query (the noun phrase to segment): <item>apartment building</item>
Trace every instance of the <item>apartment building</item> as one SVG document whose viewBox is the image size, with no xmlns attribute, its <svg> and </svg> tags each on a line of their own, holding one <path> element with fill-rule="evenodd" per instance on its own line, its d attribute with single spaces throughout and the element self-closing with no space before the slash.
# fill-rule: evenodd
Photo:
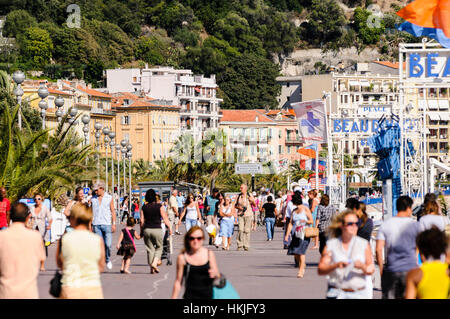
<svg viewBox="0 0 450 319">
<path fill-rule="evenodd" d="M 222 110 L 223 116 L 220 121 L 220 129 L 222 129 L 228 138 L 228 147 L 236 158 L 237 162 L 242 163 L 246 162 L 253 163 L 261 163 L 274 162 L 278 160 L 278 156 L 276 128 L 277 123 L 272 119 L 263 113 L 256 110 Z"/>
<path fill-rule="evenodd" d="M 301 155 L 296 151 L 300 148 L 304 146 L 304 145 L 299 136 L 298 123 L 294 114 L 288 111 L 282 110 L 272 110 L 268 111 L 262 110 L 258 110 L 273 120 L 276 124 L 276 128 L 274 128 L 274 133 L 273 142 L 279 150 L 277 151 L 278 157 L 278 162 L 280 169 L 287 169 L 289 165 L 301 159 Z"/>
<path fill-rule="evenodd" d="M 180 120 L 181 134 L 192 134 L 195 140 L 199 141 L 207 130 L 212 129 L 217 129 L 219 125 L 220 113 L 220 104 L 223 100 L 217 97 L 217 87 L 215 75 L 211 75 L 209 78 L 202 75 L 193 75 L 192 70 L 177 70 L 171 67 L 162 67 L 148 68 L 147 66 L 143 69 L 122 69 L 106 70 L 107 88 L 110 94 L 120 92 L 133 92 L 157 99 L 172 101 L 171 103 L 180 107 Z"/>
<path fill-rule="evenodd" d="M 116 141 L 119 142 L 124 139 L 130 142 L 133 146 L 132 154 L 134 159 L 142 159 L 152 162 L 168 157 L 171 149 L 180 133 L 180 122 L 179 107 L 171 104 L 171 101 L 160 100 L 143 97 L 132 93 L 125 92 L 114 94 L 112 107 L 115 112 Z"/>
</svg>

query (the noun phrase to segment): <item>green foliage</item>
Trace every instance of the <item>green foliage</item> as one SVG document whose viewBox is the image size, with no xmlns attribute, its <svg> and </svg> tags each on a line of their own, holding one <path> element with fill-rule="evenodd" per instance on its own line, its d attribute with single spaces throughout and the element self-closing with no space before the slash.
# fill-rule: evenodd
<svg viewBox="0 0 450 319">
<path fill-rule="evenodd" d="M 364 44 L 374 44 L 378 43 L 380 39 L 380 35 L 385 32 L 384 20 L 380 20 L 380 26 L 381 27 L 377 28 L 368 24 L 368 19 L 372 12 L 365 10 L 360 7 L 355 9 L 353 18 L 354 20 L 353 25 L 358 34 L 358 36 Z"/>
<path fill-rule="evenodd" d="M 34 67 L 40 68 L 50 61 L 52 56 L 53 44 L 49 34 L 47 31 L 37 27 L 30 27 L 25 30 L 23 37 L 20 38 L 23 57 L 26 60 L 30 61 Z"/>
<path fill-rule="evenodd" d="M 35 18 L 26 11 L 24 10 L 17 10 L 9 12 L 6 17 L 3 29 L 3 35 L 6 37 L 10 37 L 14 38 L 18 35 L 23 34 L 28 27 L 33 27 L 37 26 L 37 22 Z"/>
<path fill-rule="evenodd" d="M 163 65 L 178 66 L 178 65 L 182 51 L 171 38 L 157 30 L 148 36 L 140 36 L 135 43 L 134 50 L 134 54 L 137 59 L 142 60 L 150 64 L 155 65 Z"/>
<path fill-rule="evenodd" d="M 334 0 L 312 0 L 311 6 L 308 10 L 309 13 L 307 17 L 308 21 L 301 24 L 301 38 L 316 46 L 325 47 L 336 42 L 336 41 L 342 37 L 343 33 L 343 26 L 345 25 L 346 21 L 342 10 Z"/>
<path fill-rule="evenodd" d="M 279 66 L 262 57 L 251 54 L 242 54 L 241 56 L 232 59 L 224 72 L 218 75 L 218 82 L 225 95 L 225 99 L 223 104 L 223 108 L 249 109 L 256 108 L 260 108 L 268 106 L 272 108 L 276 107 L 278 103 L 276 99 L 281 89 L 280 85 L 275 81 L 280 71 Z"/>
<path fill-rule="evenodd" d="M 84 164 L 86 157 L 92 154 L 91 146 L 81 147 L 82 139 L 77 136 L 71 125 L 63 127 L 63 122 L 56 130 L 55 134 L 51 134 L 46 130 L 32 131 L 26 118 L 23 118 L 23 126 L 21 130 L 16 125 L 19 106 L 14 103 L 14 98 L 10 92 L 0 89 L 0 115 L 0 185 L 4 185 L 7 189 L 10 200 L 15 201 L 38 190 L 53 199 L 63 191 L 73 187 L 80 175 L 89 176 L 90 168 Z"/>
</svg>

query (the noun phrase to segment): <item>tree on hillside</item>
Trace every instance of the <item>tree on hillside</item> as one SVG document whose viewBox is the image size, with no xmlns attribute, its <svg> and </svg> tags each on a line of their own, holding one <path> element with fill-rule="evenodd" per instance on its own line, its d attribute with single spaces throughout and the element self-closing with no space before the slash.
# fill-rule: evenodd
<svg viewBox="0 0 450 319">
<path fill-rule="evenodd" d="M 342 10 L 334 0 L 312 0 L 311 6 L 308 10 L 307 22 L 302 23 L 301 28 L 301 38 L 313 45 L 323 47 L 328 46 L 339 40 L 343 33 L 343 27 L 346 22 L 345 17 Z"/>
<path fill-rule="evenodd" d="M 267 106 L 273 108 L 278 105 L 277 97 L 282 89 L 276 80 L 276 77 L 280 75 L 280 70 L 279 66 L 262 57 L 251 54 L 244 54 L 231 60 L 224 73 L 218 74 L 218 83 L 225 95 L 224 102 L 222 106 L 224 108 L 247 109 L 260 108 Z"/>
<path fill-rule="evenodd" d="M 361 39 L 364 44 L 377 44 L 380 40 L 380 36 L 385 33 L 385 29 L 384 20 L 380 19 L 380 26 L 379 28 L 374 25 L 370 25 L 368 22 L 368 18 L 373 14 L 369 11 L 365 10 L 360 7 L 357 7 L 354 12 L 353 22 L 353 26 L 357 33 L 359 38 Z"/>
<path fill-rule="evenodd" d="M 37 27 L 30 27 L 25 30 L 23 37 L 20 37 L 21 47 L 22 52 L 24 61 L 31 61 L 34 67 L 41 68 L 47 63 L 49 63 L 52 56 L 53 44 L 49 34 L 47 31 Z"/>
<path fill-rule="evenodd" d="M 10 37 L 15 38 L 19 35 L 23 34 L 27 28 L 33 27 L 37 26 L 37 22 L 35 18 L 28 13 L 27 11 L 23 10 L 14 10 L 9 13 L 6 17 L 2 33 L 6 37 Z"/>
</svg>

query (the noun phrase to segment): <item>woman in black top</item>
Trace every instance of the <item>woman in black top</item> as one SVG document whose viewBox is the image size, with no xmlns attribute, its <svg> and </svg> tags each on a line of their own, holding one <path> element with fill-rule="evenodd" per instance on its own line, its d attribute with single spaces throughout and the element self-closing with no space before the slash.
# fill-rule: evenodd
<svg viewBox="0 0 450 319">
<path fill-rule="evenodd" d="M 145 198 L 146 203 L 142 206 L 141 233 L 143 233 L 144 240 L 147 251 L 148 264 L 151 268 L 151 273 L 159 273 L 159 269 L 157 267 L 158 263 L 161 258 L 163 245 L 163 234 L 161 224 L 161 218 L 169 230 L 169 234 L 172 235 L 172 227 L 170 223 L 166 212 L 163 206 L 159 203 L 157 203 L 156 193 L 153 189 L 149 189 L 146 193 Z"/>
<path fill-rule="evenodd" d="M 186 234 L 184 238 L 184 247 L 177 259 L 177 271 L 171 299 L 177 299 L 181 289 L 182 283 L 184 279 L 185 291 L 183 297 L 185 299 L 212 299 L 212 291 L 214 278 L 220 277 L 214 253 L 203 246 L 204 236 L 204 231 L 199 226 L 193 226 Z"/>
<path fill-rule="evenodd" d="M 262 211 L 265 217 L 265 223 L 266 227 L 267 239 L 268 241 L 272 241 L 273 239 L 275 223 L 276 217 L 278 216 L 278 212 L 276 208 L 276 205 L 272 202 L 273 200 L 272 196 L 268 196 L 267 201 L 262 207 Z"/>
</svg>

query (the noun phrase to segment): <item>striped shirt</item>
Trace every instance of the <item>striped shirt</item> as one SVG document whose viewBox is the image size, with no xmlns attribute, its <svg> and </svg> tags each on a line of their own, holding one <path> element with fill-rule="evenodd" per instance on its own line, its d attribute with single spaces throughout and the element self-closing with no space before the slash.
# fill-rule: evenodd
<svg viewBox="0 0 450 319">
<path fill-rule="evenodd" d="M 317 217 L 316 217 L 319 221 L 318 227 L 320 232 L 322 233 L 327 231 L 333 217 L 336 213 L 336 210 L 332 204 L 330 204 L 326 207 L 320 204 L 318 207 L 317 213 Z"/>
</svg>

